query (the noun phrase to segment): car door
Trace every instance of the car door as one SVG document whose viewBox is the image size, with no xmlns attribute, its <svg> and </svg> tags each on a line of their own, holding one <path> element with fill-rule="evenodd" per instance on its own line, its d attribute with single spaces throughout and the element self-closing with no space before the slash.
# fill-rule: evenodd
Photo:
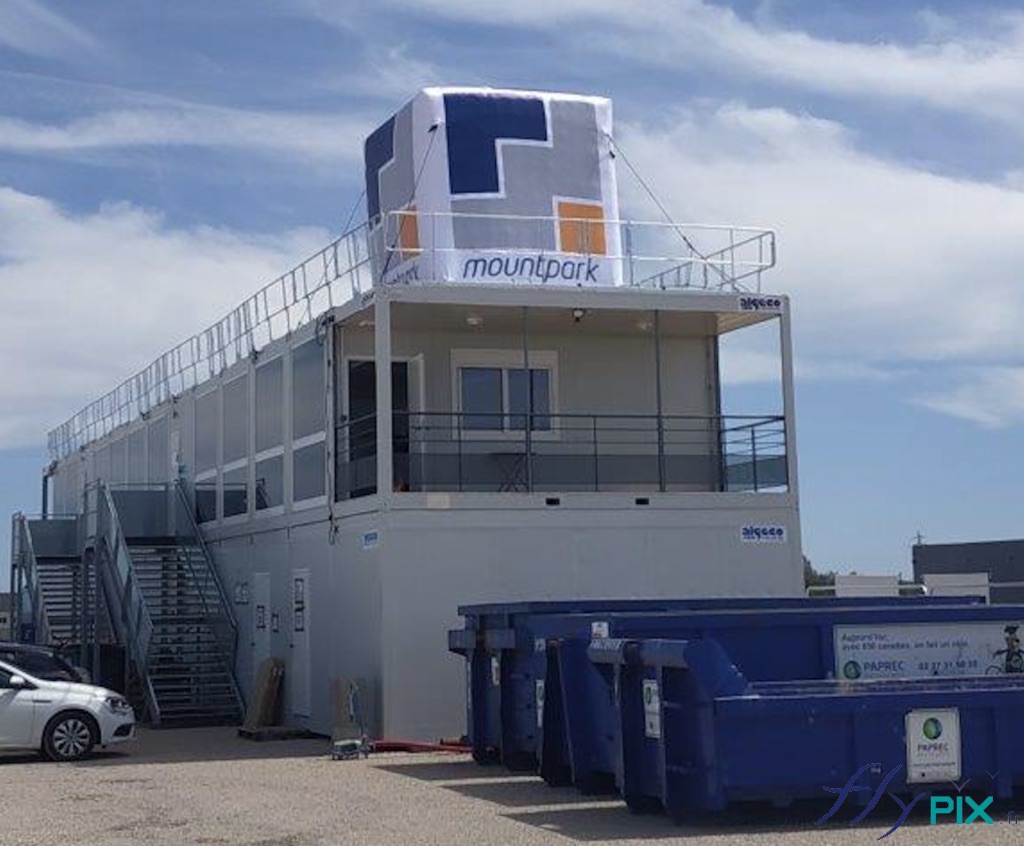
<svg viewBox="0 0 1024 846">
<path fill-rule="evenodd" d="M 10 678 L 15 674 L 13 670 L 0 665 L 0 747 L 21 748 L 32 745 L 34 710 L 36 706 L 34 702 L 35 690 L 28 688 L 10 688 Z"/>
</svg>

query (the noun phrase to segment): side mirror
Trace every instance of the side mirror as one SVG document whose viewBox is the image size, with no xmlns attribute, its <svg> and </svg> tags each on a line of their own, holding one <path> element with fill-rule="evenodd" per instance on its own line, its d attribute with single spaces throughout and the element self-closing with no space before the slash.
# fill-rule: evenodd
<svg viewBox="0 0 1024 846">
<path fill-rule="evenodd" d="M 8 687 L 16 690 L 28 688 L 29 684 L 25 678 L 19 675 L 14 675 L 9 678 Z"/>
</svg>

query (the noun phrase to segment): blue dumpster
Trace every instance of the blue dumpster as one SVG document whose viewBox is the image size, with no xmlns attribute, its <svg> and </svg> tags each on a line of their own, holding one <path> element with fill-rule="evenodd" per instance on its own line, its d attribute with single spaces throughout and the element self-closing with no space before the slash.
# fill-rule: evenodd
<svg viewBox="0 0 1024 846">
<path fill-rule="evenodd" d="M 588 649 L 591 661 L 609 671 L 619 730 L 616 746 L 616 784 L 631 810 L 664 809 L 677 819 L 722 809 L 736 801 L 769 800 L 780 806 L 799 798 L 831 798 L 822 787 L 855 787 L 849 801 L 865 806 L 873 795 L 904 795 L 904 804 L 932 791 L 952 793 L 951 783 L 969 779 L 981 796 L 1008 797 L 1024 780 L 1019 762 L 1024 751 L 1024 734 L 1017 718 L 1024 704 L 1024 677 L 1008 675 L 850 683 L 838 680 L 761 683 L 748 681 L 714 640 L 612 640 L 593 642 Z"/>
<path fill-rule="evenodd" d="M 693 638 L 709 632 L 723 643 L 748 677 L 754 680 L 821 679 L 833 672 L 832 630 L 837 619 L 852 623 L 887 621 L 926 622 L 951 619 L 951 607 L 978 612 L 984 620 L 1003 616 L 974 598 L 929 598 L 640 600 L 494 604 L 461 608 L 467 628 L 449 632 L 449 648 L 466 656 L 468 675 L 468 731 L 477 761 L 499 760 L 512 769 L 534 770 L 542 760 L 541 774 L 554 783 L 572 780 L 582 786 L 598 773 L 610 778 L 606 755 L 599 758 L 606 766 L 584 766 L 571 760 L 572 740 L 553 736 L 560 731 L 590 731 L 591 716 L 576 714 L 571 702 L 582 701 L 587 708 L 595 701 L 575 692 L 583 689 L 572 685 L 565 695 L 548 675 L 559 671 L 592 687 L 599 683 L 579 647 L 564 653 L 562 671 L 549 659 L 550 649 L 568 641 L 589 641 L 592 636 Z"/>
<path fill-rule="evenodd" d="M 725 615 L 716 626 L 716 634 L 733 652 L 740 667 L 754 680 L 826 677 L 831 664 L 831 614 L 863 613 L 852 622 L 877 620 L 879 614 L 890 620 L 892 612 L 923 608 L 924 615 L 910 620 L 939 620 L 937 607 L 986 607 L 975 597 L 833 598 L 776 598 L 609 600 L 498 603 L 460 607 L 467 628 L 449 632 L 449 648 L 465 655 L 467 662 L 467 727 L 475 759 L 482 763 L 500 760 L 511 769 L 536 770 L 541 756 L 541 727 L 545 712 L 537 707 L 547 693 L 547 640 L 589 639 L 593 636 L 695 637 L 719 615 Z M 560 743 L 550 748 L 548 774 L 556 782 L 569 764 L 556 754 L 567 745 Z M 782 611 L 802 611 L 804 616 L 779 618 Z"/>
</svg>

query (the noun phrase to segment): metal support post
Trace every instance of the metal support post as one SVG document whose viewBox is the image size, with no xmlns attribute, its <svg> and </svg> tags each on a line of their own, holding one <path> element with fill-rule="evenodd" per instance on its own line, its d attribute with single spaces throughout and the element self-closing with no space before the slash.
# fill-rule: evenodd
<svg viewBox="0 0 1024 846">
<path fill-rule="evenodd" d="M 393 442 L 392 363 L 391 334 L 391 304 L 385 288 L 375 290 L 374 309 L 375 324 L 374 329 L 376 397 L 376 437 L 377 495 L 389 502 L 394 484 L 393 471 Z"/>
<path fill-rule="evenodd" d="M 533 492 L 533 470 L 532 437 L 534 402 L 534 390 L 529 355 L 528 308 L 524 306 L 522 312 L 523 362 L 527 388 L 528 404 L 525 425 L 525 462 L 526 488 L 528 492 Z"/>
<path fill-rule="evenodd" d="M 653 316 L 655 347 L 655 373 L 657 425 L 658 475 L 659 491 L 664 492 L 666 488 L 666 470 L 664 433 L 661 346 L 660 312 L 655 310 Z"/>
</svg>

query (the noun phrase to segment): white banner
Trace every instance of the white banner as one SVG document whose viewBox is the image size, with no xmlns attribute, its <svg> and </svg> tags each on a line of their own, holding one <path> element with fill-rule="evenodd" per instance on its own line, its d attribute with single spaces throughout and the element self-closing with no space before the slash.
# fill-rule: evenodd
<svg viewBox="0 0 1024 846">
<path fill-rule="evenodd" d="M 425 88 L 366 140 L 365 157 L 371 252 L 375 279 L 389 285 L 433 282 L 493 282 L 509 284 L 612 285 L 623 283 L 616 174 L 612 146 L 612 107 L 605 98 L 543 92 L 466 88 Z"/>
<path fill-rule="evenodd" d="M 1024 672 L 1024 653 L 1021 649 L 1019 623 L 1015 621 L 998 622 L 932 623 L 892 625 L 887 624 L 836 626 L 834 630 L 835 678 L 851 681 L 865 679 L 1014 674 Z"/>
</svg>

